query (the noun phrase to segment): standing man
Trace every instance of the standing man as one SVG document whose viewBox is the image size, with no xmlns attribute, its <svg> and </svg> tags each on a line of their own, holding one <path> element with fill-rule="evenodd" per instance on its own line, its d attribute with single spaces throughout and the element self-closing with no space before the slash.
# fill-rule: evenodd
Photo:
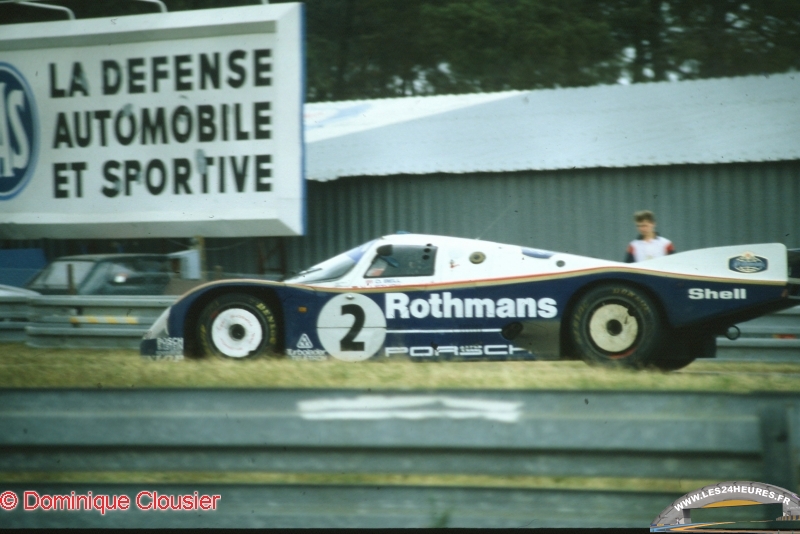
<svg viewBox="0 0 800 534">
<path fill-rule="evenodd" d="M 644 210 L 635 212 L 634 219 L 639 235 L 635 240 L 631 241 L 628 247 L 625 262 L 630 263 L 637 262 L 660 257 L 671 254 L 675 252 L 674 246 L 670 240 L 660 236 L 655 230 L 656 224 L 654 213 L 648 210 Z"/>
</svg>

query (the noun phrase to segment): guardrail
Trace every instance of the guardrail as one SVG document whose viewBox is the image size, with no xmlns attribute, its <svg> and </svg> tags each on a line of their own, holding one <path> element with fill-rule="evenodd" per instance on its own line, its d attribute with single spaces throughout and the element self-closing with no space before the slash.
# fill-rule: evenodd
<svg viewBox="0 0 800 534">
<path fill-rule="evenodd" d="M 32 311 L 29 305 L 29 297 L 25 296 L 0 296 L 0 342 L 18 342 L 26 340 L 25 328 L 29 323 L 31 319 Z"/>
<path fill-rule="evenodd" d="M 138 348 L 142 336 L 162 312 L 176 300 L 175 296 L 43 296 L 31 298 L 29 302 L 31 310 L 31 322 L 25 326 L 26 342 L 30 347 L 86 348 Z"/>
<path fill-rule="evenodd" d="M 721 360 L 744 361 L 800 362 L 800 306 L 798 306 L 738 324 L 742 336 L 734 341 L 724 338 L 717 338 L 717 358 Z"/>
<path fill-rule="evenodd" d="M 103 296 L 15 297 L 0 297 L 0 341 L 23 341 L 34 347 L 89 348 L 124 348 L 137 349 L 143 334 L 163 310 L 174 302 L 177 296 L 142 296 L 120 297 Z M 800 306 L 738 324 L 742 337 L 733 341 L 721 337 L 717 339 L 717 359 L 732 361 L 800 362 Z"/>
<path fill-rule="evenodd" d="M 408 527 L 431 526 L 476 527 L 645 527 L 681 493 L 662 489 L 665 480 L 696 479 L 698 488 L 709 481 L 755 480 L 797 491 L 800 448 L 800 399 L 797 395 L 609 392 L 446 391 L 421 393 L 300 390 L 291 391 L 229 390 L 1 390 L 0 395 L 0 490 L 43 495 L 127 495 L 132 507 L 126 511 L 22 511 L 22 504 L 0 516 L 6 527 Z M 216 510 L 170 511 L 139 510 L 135 504 L 150 505 L 154 492 L 160 495 L 220 495 Z M 558 489 L 553 480 L 595 480 L 653 479 L 651 490 Z M 753 506 L 724 509 L 726 520 L 753 519 Z"/>
</svg>

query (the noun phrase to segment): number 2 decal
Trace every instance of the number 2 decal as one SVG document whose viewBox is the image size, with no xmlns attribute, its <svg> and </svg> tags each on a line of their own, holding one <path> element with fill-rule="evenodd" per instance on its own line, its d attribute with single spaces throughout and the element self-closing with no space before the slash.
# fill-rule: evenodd
<svg viewBox="0 0 800 534">
<path fill-rule="evenodd" d="M 365 314 L 363 309 L 356 304 L 346 304 L 341 307 L 342 315 L 352 315 L 354 319 L 353 325 L 340 342 L 340 349 L 342 352 L 351 351 L 364 351 L 364 342 L 355 341 L 355 339 L 361 331 L 365 322 Z"/>
<path fill-rule="evenodd" d="M 353 293 L 337 294 L 323 306 L 317 319 L 317 333 L 321 343 L 326 352 L 335 358 L 346 361 L 361 361 L 369 358 L 380 352 L 386 337 L 386 321 L 383 310 L 375 301 L 365 295 Z"/>
</svg>

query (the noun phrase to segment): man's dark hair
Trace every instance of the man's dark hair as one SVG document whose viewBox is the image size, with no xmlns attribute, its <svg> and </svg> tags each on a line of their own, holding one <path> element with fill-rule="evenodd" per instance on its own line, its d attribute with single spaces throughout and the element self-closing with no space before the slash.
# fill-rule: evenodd
<svg viewBox="0 0 800 534">
<path fill-rule="evenodd" d="M 652 223 L 656 222 L 654 213 L 649 210 L 642 210 L 634 213 L 634 221 L 638 223 L 641 222 L 647 221 Z"/>
</svg>

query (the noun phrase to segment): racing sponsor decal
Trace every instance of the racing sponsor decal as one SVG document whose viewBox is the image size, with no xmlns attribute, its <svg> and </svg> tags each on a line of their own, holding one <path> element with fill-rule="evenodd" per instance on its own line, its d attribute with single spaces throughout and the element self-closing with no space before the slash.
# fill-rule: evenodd
<svg viewBox="0 0 800 534">
<path fill-rule="evenodd" d="M 735 288 L 731 290 L 721 291 L 717 291 L 706 288 L 690 288 L 688 291 L 688 298 L 694 300 L 732 300 L 747 299 L 747 293 L 745 288 Z"/>
<path fill-rule="evenodd" d="M 438 346 L 435 348 L 429 345 L 425 346 L 403 347 L 385 347 L 386 356 L 398 354 L 404 354 L 414 358 L 428 358 L 447 355 L 458 356 L 493 356 L 512 355 L 517 352 L 526 353 L 527 351 L 509 344 L 500 344 L 496 345 L 475 345 L 453 346 Z"/>
<path fill-rule="evenodd" d="M 183 338 L 173 337 L 160 337 L 158 338 L 141 340 L 140 348 L 141 354 L 144 358 L 156 361 L 180 361 L 184 359 L 183 352 L 183 348 L 184 342 Z"/>
<path fill-rule="evenodd" d="M 178 353 L 182 354 L 183 350 L 183 338 L 163 337 L 165 338 L 156 338 L 156 354 Z"/>
<path fill-rule="evenodd" d="M 749 274 L 753 274 L 767 270 L 768 266 L 768 260 L 763 257 L 755 255 L 749 252 L 746 252 L 739 256 L 730 258 L 729 261 L 729 269 L 740 273 Z"/>
<path fill-rule="evenodd" d="M 386 278 L 382 279 L 365 279 L 364 282 L 365 286 L 370 287 L 382 287 L 398 285 L 402 284 L 402 280 L 395 278 Z"/>
<path fill-rule="evenodd" d="M 297 345 L 296 345 L 298 349 L 312 349 L 313 345 L 306 333 L 303 333 L 299 339 Z"/>
<path fill-rule="evenodd" d="M 338 295 L 327 302 L 320 311 L 317 322 L 317 332 L 324 349 L 335 358 L 346 361 L 362 361 L 375 355 L 383 345 L 386 335 L 386 321 L 382 310 L 374 301 L 363 295 L 352 293 Z"/>
<path fill-rule="evenodd" d="M 0 201 L 13 198 L 25 188 L 35 170 L 37 153 L 39 148 L 39 129 L 37 113 L 32 91 L 22 74 L 11 64 L 0 62 Z"/>
<path fill-rule="evenodd" d="M 327 353 L 323 350 L 319 349 L 286 349 L 287 355 L 293 360 L 318 361 L 326 360 L 328 357 Z"/>
<path fill-rule="evenodd" d="M 411 299 L 406 293 L 385 293 L 385 319 L 409 319 L 413 317 L 419 319 L 430 317 L 437 318 L 532 318 L 536 317 L 547 318 L 554 318 L 558 313 L 556 300 L 547 297 L 538 299 L 530 298 L 501 298 L 496 300 L 488 298 L 454 298 L 450 292 L 432 293 L 426 298 Z"/>
<path fill-rule="evenodd" d="M 286 349 L 286 352 L 290 359 L 297 360 L 322 361 L 327 359 L 327 353 L 323 350 L 315 348 L 307 333 L 303 333 L 300 337 L 296 345 L 297 349 Z"/>
</svg>

